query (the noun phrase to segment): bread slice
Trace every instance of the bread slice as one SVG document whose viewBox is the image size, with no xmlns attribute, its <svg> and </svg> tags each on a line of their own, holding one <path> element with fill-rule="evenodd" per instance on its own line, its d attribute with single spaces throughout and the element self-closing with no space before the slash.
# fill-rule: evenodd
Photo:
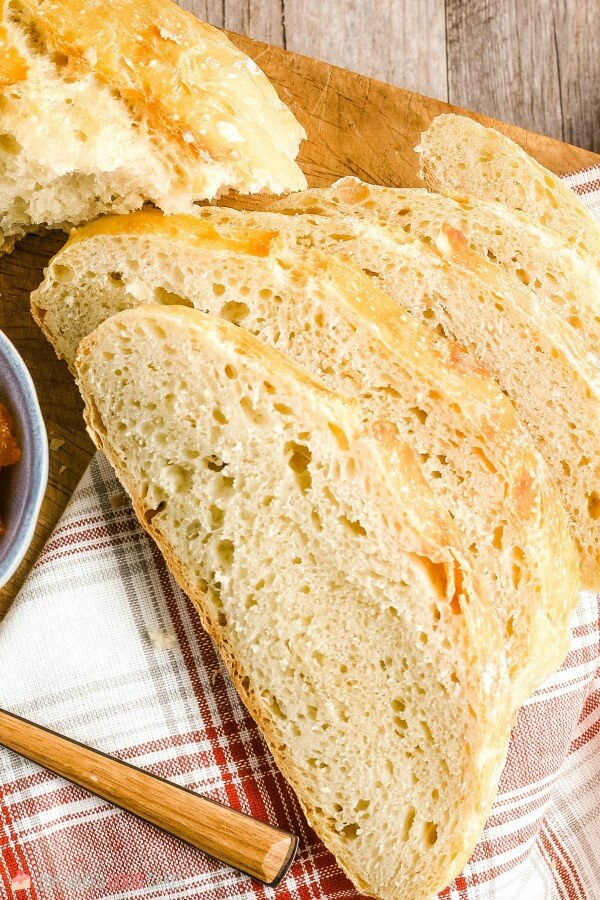
<svg viewBox="0 0 600 900">
<path fill-rule="evenodd" d="M 52 260 L 43 284 L 32 298 L 34 314 L 59 353 L 73 363 L 78 342 L 104 319 L 124 308 L 149 303 L 183 303 L 232 320 L 288 354 L 332 388 L 359 398 L 373 421 L 386 416 L 420 454 L 423 473 L 460 528 L 502 621 L 515 702 L 518 706 L 565 657 L 569 640 L 569 618 L 577 598 L 577 558 L 569 536 L 565 513 L 544 465 L 505 395 L 468 355 L 449 342 L 433 334 L 382 292 L 357 268 L 302 246 L 309 238 L 318 246 L 335 245 L 334 234 L 344 246 L 360 243 L 360 223 L 322 220 L 318 228 L 299 217 L 251 216 L 215 209 L 203 219 L 146 213 L 101 220 L 74 233 L 67 247 Z M 264 229 L 246 227 L 257 220 L 264 223 Z M 290 224 L 306 225 L 294 233 Z M 376 246 L 367 234 L 366 247 Z M 275 225 L 288 229 L 277 234 Z"/>
<path fill-rule="evenodd" d="M 77 365 L 90 435 L 107 455 L 132 500 L 141 524 L 151 534 L 219 649 L 240 695 L 262 730 L 277 763 L 297 794 L 310 822 L 359 889 L 386 900 L 424 900 L 445 886 L 463 867 L 485 821 L 507 748 L 509 708 L 501 638 L 493 612 L 479 593 L 449 519 L 420 478 L 417 460 L 386 423 L 366 425 L 354 405 L 326 391 L 287 359 L 235 325 L 182 307 L 144 307 L 112 317 L 81 343 Z"/>
<path fill-rule="evenodd" d="M 533 291 L 543 305 L 562 318 L 569 328 L 574 328 L 589 350 L 600 364 L 600 269 L 590 255 L 569 246 L 557 232 L 538 223 L 520 211 L 511 209 L 499 203 L 469 196 L 458 199 L 420 189 L 393 188 L 369 185 L 354 177 L 345 177 L 324 190 L 307 190 L 267 204 L 270 209 L 286 213 L 339 214 L 352 211 L 354 215 L 372 218 L 375 213 L 381 222 L 401 228 L 408 237 L 413 236 L 435 244 L 442 228 L 448 226 L 463 233 L 470 249 L 497 263 Z"/>
<path fill-rule="evenodd" d="M 314 190 L 274 207 L 291 212 L 297 206 L 314 208 L 333 217 L 354 215 L 367 222 L 372 246 L 368 258 L 347 243 L 344 250 L 373 275 L 383 289 L 432 328 L 451 337 L 474 354 L 512 400 L 547 463 L 561 491 L 571 521 L 580 556 L 583 585 L 593 590 L 600 589 L 600 381 L 597 367 L 582 336 L 533 293 L 512 274 L 471 251 L 463 234 L 451 227 L 441 226 L 435 242 L 427 218 L 416 217 L 400 229 L 392 224 L 398 212 L 392 196 L 394 189 L 364 184 L 357 204 L 335 196 L 341 185 L 326 189 L 322 203 Z M 443 263 L 425 267 L 422 263 L 423 241 L 432 250 L 438 250 Z M 396 246 L 386 250 L 382 243 L 374 244 L 375 225 L 384 227 Z M 307 226 L 319 216 L 306 214 Z M 412 287 L 407 289 L 407 277 Z"/>
<path fill-rule="evenodd" d="M 535 220 L 559 233 L 569 246 L 592 256 L 596 264 L 600 264 L 600 227 L 594 218 L 573 192 L 555 175 L 543 167 L 514 142 L 494 129 L 487 128 L 467 117 L 451 114 L 444 114 L 435 118 L 421 137 L 417 150 L 420 156 L 421 174 L 430 190 L 461 197 L 471 195 L 487 200 L 494 200 L 525 213 Z"/>
<path fill-rule="evenodd" d="M 148 200 L 168 211 L 189 211 L 194 200 L 214 197 L 231 188 L 244 193 L 266 190 L 280 192 L 304 187 L 307 182 L 294 160 L 304 131 L 260 69 L 218 30 L 201 22 L 169 0 L 111 0 L 109 5 L 83 0 L 8 0 L 4 14 L 4 52 L 0 57 L 0 83 L 3 89 L 0 111 L 0 236 L 7 250 L 23 233 L 45 226 L 65 228 L 109 211 L 123 212 L 139 208 Z"/>
</svg>

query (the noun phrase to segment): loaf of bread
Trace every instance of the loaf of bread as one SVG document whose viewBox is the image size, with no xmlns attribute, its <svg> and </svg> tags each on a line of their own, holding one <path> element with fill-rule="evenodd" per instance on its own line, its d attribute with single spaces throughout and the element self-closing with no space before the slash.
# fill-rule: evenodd
<svg viewBox="0 0 600 900">
<path fill-rule="evenodd" d="M 309 821 L 360 890 L 384 900 L 428 900 L 462 869 L 485 822 L 506 752 L 509 729 L 507 681 L 498 621 L 474 581 L 450 519 L 421 479 L 417 461 L 387 423 L 365 424 L 356 406 L 325 390 L 288 360 L 234 324 L 181 307 L 141 307 L 112 317 L 81 343 L 77 366 L 89 430 L 98 448 L 106 453 L 131 498 L 142 526 L 151 534 L 219 649 L 240 695 L 259 725 L 280 768 L 297 793 Z"/>
<path fill-rule="evenodd" d="M 78 342 L 106 318 L 124 308 L 151 303 L 183 303 L 233 321 L 289 355 L 333 389 L 358 397 L 371 420 L 387 417 L 419 453 L 424 476 L 452 514 L 501 619 L 515 705 L 520 704 L 563 660 L 569 644 L 569 619 L 577 598 L 577 558 L 569 534 L 564 510 L 544 464 L 501 390 L 463 350 L 435 335 L 383 293 L 359 269 L 306 247 L 306 243 L 344 253 L 377 251 L 376 226 L 365 233 L 363 222 L 239 213 L 223 209 L 205 210 L 203 219 L 146 212 L 101 220 L 77 231 L 48 267 L 44 283 L 32 298 L 33 313 L 58 352 L 73 366 Z M 420 267 L 427 275 L 427 251 L 425 247 Z"/>
<path fill-rule="evenodd" d="M 370 271 L 384 290 L 430 326 L 468 348 L 496 378 L 513 402 L 523 422 L 529 428 L 561 491 L 579 551 L 583 586 L 593 590 L 600 589 L 600 375 L 583 334 L 566 323 L 549 302 L 543 304 L 534 292 L 512 273 L 469 249 L 466 237 L 454 228 L 436 225 L 436 195 L 431 195 L 431 215 L 417 215 L 400 226 L 396 222 L 406 214 L 405 190 L 353 183 L 349 192 L 347 179 L 323 191 L 309 191 L 271 205 L 290 214 L 308 209 L 335 217 L 352 215 L 368 222 L 372 247 L 368 263 L 356 254 L 357 263 Z M 405 291 L 406 273 L 419 249 L 407 250 L 408 246 L 436 249 L 448 265 L 430 267 L 427 275 L 413 272 L 416 290 Z M 374 226 L 384 224 L 393 242 L 374 250 Z M 317 216 L 305 214 L 309 222 Z"/>
<path fill-rule="evenodd" d="M 168 211 L 189 211 L 195 200 L 214 197 L 231 188 L 244 193 L 266 190 L 278 193 L 306 186 L 304 176 L 294 160 L 304 132 L 261 70 L 218 30 L 201 22 L 169 0 L 21 0 L 6 5 L 2 27 L 0 137 L 0 241 L 7 250 L 24 233 L 46 226 L 65 228 L 109 211 L 122 212 L 140 208 L 147 200 Z"/>
<path fill-rule="evenodd" d="M 429 188 L 440 193 L 461 197 L 473 196 L 487 200 L 494 200 L 525 213 L 535 220 L 559 233 L 569 246 L 591 255 L 600 265 L 600 227 L 594 218 L 573 192 L 556 176 L 538 163 L 513 141 L 494 129 L 485 127 L 468 117 L 445 113 L 435 118 L 421 137 L 418 151 L 420 155 L 421 175 Z"/>
<path fill-rule="evenodd" d="M 402 229 L 407 236 L 415 236 L 435 244 L 442 228 L 449 226 L 463 233 L 470 249 L 495 262 L 531 289 L 543 305 L 562 317 L 568 328 L 574 328 L 600 364 L 600 269 L 591 256 L 568 245 L 559 234 L 520 212 L 495 201 L 483 200 L 473 197 L 458 199 L 420 189 L 392 188 L 368 185 L 356 178 L 346 177 L 324 190 L 308 190 L 268 204 L 269 208 L 290 213 L 337 214 L 352 207 L 354 214 L 364 216 L 375 210 L 381 221 Z"/>
</svg>

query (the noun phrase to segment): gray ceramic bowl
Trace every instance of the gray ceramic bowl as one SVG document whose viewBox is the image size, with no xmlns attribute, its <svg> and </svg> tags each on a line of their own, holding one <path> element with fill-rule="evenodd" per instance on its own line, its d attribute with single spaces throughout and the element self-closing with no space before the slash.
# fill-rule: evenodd
<svg viewBox="0 0 600 900">
<path fill-rule="evenodd" d="M 16 465 L 0 470 L 0 517 L 6 527 L 6 532 L 0 539 L 0 587 L 6 584 L 18 567 L 31 543 L 47 484 L 48 474 L 48 444 L 46 432 L 33 381 L 23 361 L 8 338 L 0 330 L 0 402 L 5 404 L 13 418 L 18 443 L 22 453 L 21 459 Z"/>
</svg>

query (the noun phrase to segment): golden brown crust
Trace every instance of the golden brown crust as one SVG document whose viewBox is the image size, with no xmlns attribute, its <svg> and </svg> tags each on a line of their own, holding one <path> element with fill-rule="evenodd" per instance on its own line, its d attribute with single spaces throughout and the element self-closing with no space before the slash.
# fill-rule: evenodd
<svg viewBox="0 0 600 900">
<path fill-rule="evenodd" d="M 73 229 L 66 244 L 52 260 L 57 260 L 58 256 L 75 244 L 97 236 L 114 236 L 123 235 L 138 236 L 159 234 L 170 240 L 186 242 L 190 247 L 214 244 L 224 249 L 259 257 L 267 256 L 278 233 L 272 230 L 262 230 L 245 227 L 229 229 L 227 233 L 220 233 L 211 222 L 192 214 L 180 214 L 168 216 L 155 209 L 150 208 L 125 215 L 106 216 L 97 219 L 79 228 Z"/>
<path fill-rule="evenodd" d="M 272 85 L 256 65 L 230 42 L 226 35 L 167 0 L 106 0 L 102 3 L 92 3 L 87 0 L 23 0 L 23 5 L 36 30 L 50 51 L 67 55 L 72 72 L 90 72 L 119 95 L 139 118 L 146 119 L 151 129 L 168 137 L 177 147 L 177 155 L 189 165 L 198 159 L 221 163 L 241 173 L 242 181 L 253 182 L 253 170 L 267 171 L 288 190 L 304 186 L 305 181 L 293 158 L 305 133 L 292 114 L 279 99 Z"/>
</svg>

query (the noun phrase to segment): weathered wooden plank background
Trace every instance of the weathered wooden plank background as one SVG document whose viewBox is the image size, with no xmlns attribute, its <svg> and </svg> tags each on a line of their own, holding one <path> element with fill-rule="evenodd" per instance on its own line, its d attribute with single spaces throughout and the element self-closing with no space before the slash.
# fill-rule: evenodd
<svg viewBox="0 0 600 900">
<path fill-rule="evenodd" d="M 600 0 L 182 0 L 182 4 L 213 24 L 393 83 L 592 150 L 600 151 Z"/>
</svg>

